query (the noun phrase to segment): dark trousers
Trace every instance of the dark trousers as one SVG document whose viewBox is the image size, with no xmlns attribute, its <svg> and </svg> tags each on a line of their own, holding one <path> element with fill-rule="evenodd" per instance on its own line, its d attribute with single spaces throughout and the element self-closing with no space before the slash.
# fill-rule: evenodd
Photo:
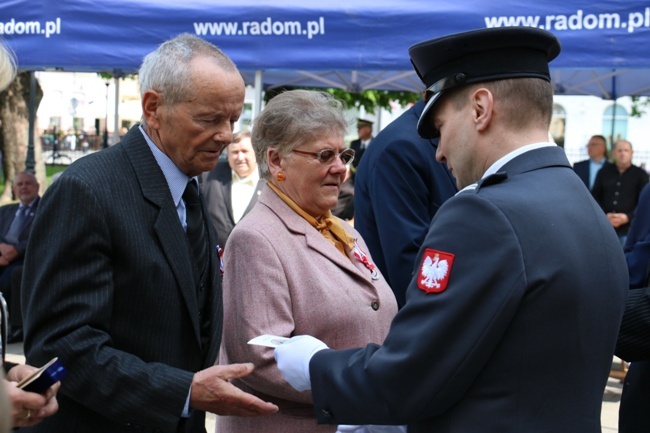
<svg viewBox="0 0 650 433">
<path fill-rule="evenodd" d="M 10 324 L 13 328 L 18 327 L 22 327 L 22 316 L 20 302 L 20 289 L 23 265 L 22 260 L 16 260 L 0 270 L 0 289 L 7 303 Z"/>
</svg>

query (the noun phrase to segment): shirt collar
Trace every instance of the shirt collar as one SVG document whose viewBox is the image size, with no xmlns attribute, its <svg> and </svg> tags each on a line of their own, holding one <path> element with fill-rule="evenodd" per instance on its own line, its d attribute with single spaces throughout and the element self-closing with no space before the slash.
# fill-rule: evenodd
<svg viewBox="0 0 650 433">
<path fill-rule="evenodd" d="M 548 142 L 541 142 L 539 143 L 535 143 L 523 146 L 505 155 L 491 165 L 483 175 L 481 179 L 483 179 L 495 173 L 513 159 L 520 155 L 533 150 L 546 147 L 554 147 L 558 145 Z M 457 195 L 463 191 L 476 189 L 478 183 L 474 183 L 465 187 L 456 194 Z"/>
<path fill-rule="evenodd" d="M 259 172 L 256 168 L 248 177 L 242 178 L 233 170 L 232 171 L 232 182 L 238 184 L 245 184 L 252 185 L 252 186 L 256 185 L 260 178 L 259 176 Z"/>
<path fill-rule="evenodd" d="M 492 164 L 486 171 L 482 177 L 482 179 L 487 177 L 495 173 L 509 162 L 518 156 L 527 152 L 537 149 L 545 147 L 556 147 L 557 145 L 553 143 L 547 142 L 542 142 L 540 143 L 536 143 L 523 146 L 507 154 Z"/>
<path fill-rule="evenodd" d="M 178 206 L 188 182 L 190 178 L 178 168 L 170 158 L 159 149 L 147 134 L 141 124 L 139 128 L 145 139 L 153 155 L 161 169 L 169 187 L 175 205 Z"/>
</svg>

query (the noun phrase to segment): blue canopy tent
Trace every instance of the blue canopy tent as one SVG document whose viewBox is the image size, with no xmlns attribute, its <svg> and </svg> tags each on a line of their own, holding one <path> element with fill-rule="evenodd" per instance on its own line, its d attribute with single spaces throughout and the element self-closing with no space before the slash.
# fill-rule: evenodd
<svg viewBox="0 0 650 433">
<path fill-rule="evenodd" d="M 167 2 L 156 0 L 108 0 L 100 2 L 88 0 L 4 0 L 0 6 L 0 34 L 16 52 L 22 70 L 104 71 L 119 76 L 137 71 L 143 57 L 168 37 L 185 32 L 196 34 L 216 44 L 229 55 L 243 72 L 249 84 L 254 84 L 256 71 L 263 71 L 263 86 L 292 85 L 342 87 L 352 90 L 376 89 L 419 90 L 421 85 L 411 68 L 407 52 L 409 46 L 422 40 L 469 29 L 513 25 L 535 26 L 553 31 L 562 41 L 563 53 L 552 63 L 554 83 L 560 94 L 592 94 L 607 98 L 625 95 L 650 95 L 650 51 L 646 48 L 650 35 L 650 6 L 646 0 L 607 1 L 554 0 L 524 4 L 519 0 L 492 2 L 469 0 L 461 2 L 432 2 L 409 0 L 374 0 L 371 7 L 360 0 L 302 0 L 275 0 L 268 5 L 256 0 L 193 0 L 189 2 Z"/>
<path fill-rule="evenodd" d="M 234 60 L 248 83 L 256 87 L 259 110 L 262 89 L 278 86 L 338 87 L 353 91 L 371 89 L 421 91 L 422 85 L 409 63 L 408 46 L 425 39 L 478 28 L 505 26 L 534 26 L 552 31 L 561 39 L 563 52 L 551 63 L 553 82 L 558 94 L 595 95 L 609 100 L 626 95 L 650 95 L 650 51 L 646 48 L 650 35 L 650 6 L 646 0 L 608 0 L 587 2 L 580 0 L 553 0 L 522 4 L 521 0 L 444 2 L 429 2 L 421 0 L 374 0 L 371 5 L 362 0 L 301 0 L 277 0 L 263 4 L 258 0 L 194 0 L 186 2 L 151 0 L 4 0 L 0 6 L 0 34 L 16 52 L 21 70 L 108 71 L 117 77 L 136 72 L 144 56 L 169 37 L 186 32 L 196 34 L 216 44 Z"/>
</svg>

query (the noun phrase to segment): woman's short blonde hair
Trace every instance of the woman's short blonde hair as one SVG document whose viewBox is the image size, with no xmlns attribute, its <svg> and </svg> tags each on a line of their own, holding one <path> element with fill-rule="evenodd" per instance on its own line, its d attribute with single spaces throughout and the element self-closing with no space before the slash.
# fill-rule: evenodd
<svg viewBox="0 0 650 433">
<path fill-rule="evenodd" d="M 345 116 L 342 102 L 327 92 L 304 90 L 290 90 L 275 96 L 266 106 L 259 116 L 255 119 L 251 140 L 255 153 L 261 177 L 268 179 L 270 176 L 266 154 L 269 148 L 276 149 L 280 155 L 285 155 L 302 144 L 322 137 L 328 134 L 339 134 L 344 137 L 350 123 Z"/>
</svg>

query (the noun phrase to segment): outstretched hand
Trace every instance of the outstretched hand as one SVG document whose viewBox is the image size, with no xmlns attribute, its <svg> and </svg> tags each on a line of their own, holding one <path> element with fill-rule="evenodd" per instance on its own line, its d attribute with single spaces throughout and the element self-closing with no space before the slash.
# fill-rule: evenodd
<svg viewBox="0 0 650 433">
<path fill-rule="evenodd" d="M 244 364 L 217 365 L 198 372 L 194 376 L 191 388 L 190 407 L 220 415 L 243 416 L 253 416 L 268 415 L 278 411 L 278 407 L 273 404 L 266 402 L 251 394 L 245 392 L 230 383 L 229 380 L 249 376 L 255 369 L 252 363 Z"/>
<path fill-rule="evenodd" d="M 292 338 L 275 348 L 274 355 L 278 365 L 279 370 L 287 382 L 298 391 L 303 391 L 311 389 L 311 385 L 309 369 L 309 363 L 314 354 L 319 351 L 325 349 L 329 349 L 327 345 L 314 337 L 307 335 L 292 337 Z"/>
</svg>

